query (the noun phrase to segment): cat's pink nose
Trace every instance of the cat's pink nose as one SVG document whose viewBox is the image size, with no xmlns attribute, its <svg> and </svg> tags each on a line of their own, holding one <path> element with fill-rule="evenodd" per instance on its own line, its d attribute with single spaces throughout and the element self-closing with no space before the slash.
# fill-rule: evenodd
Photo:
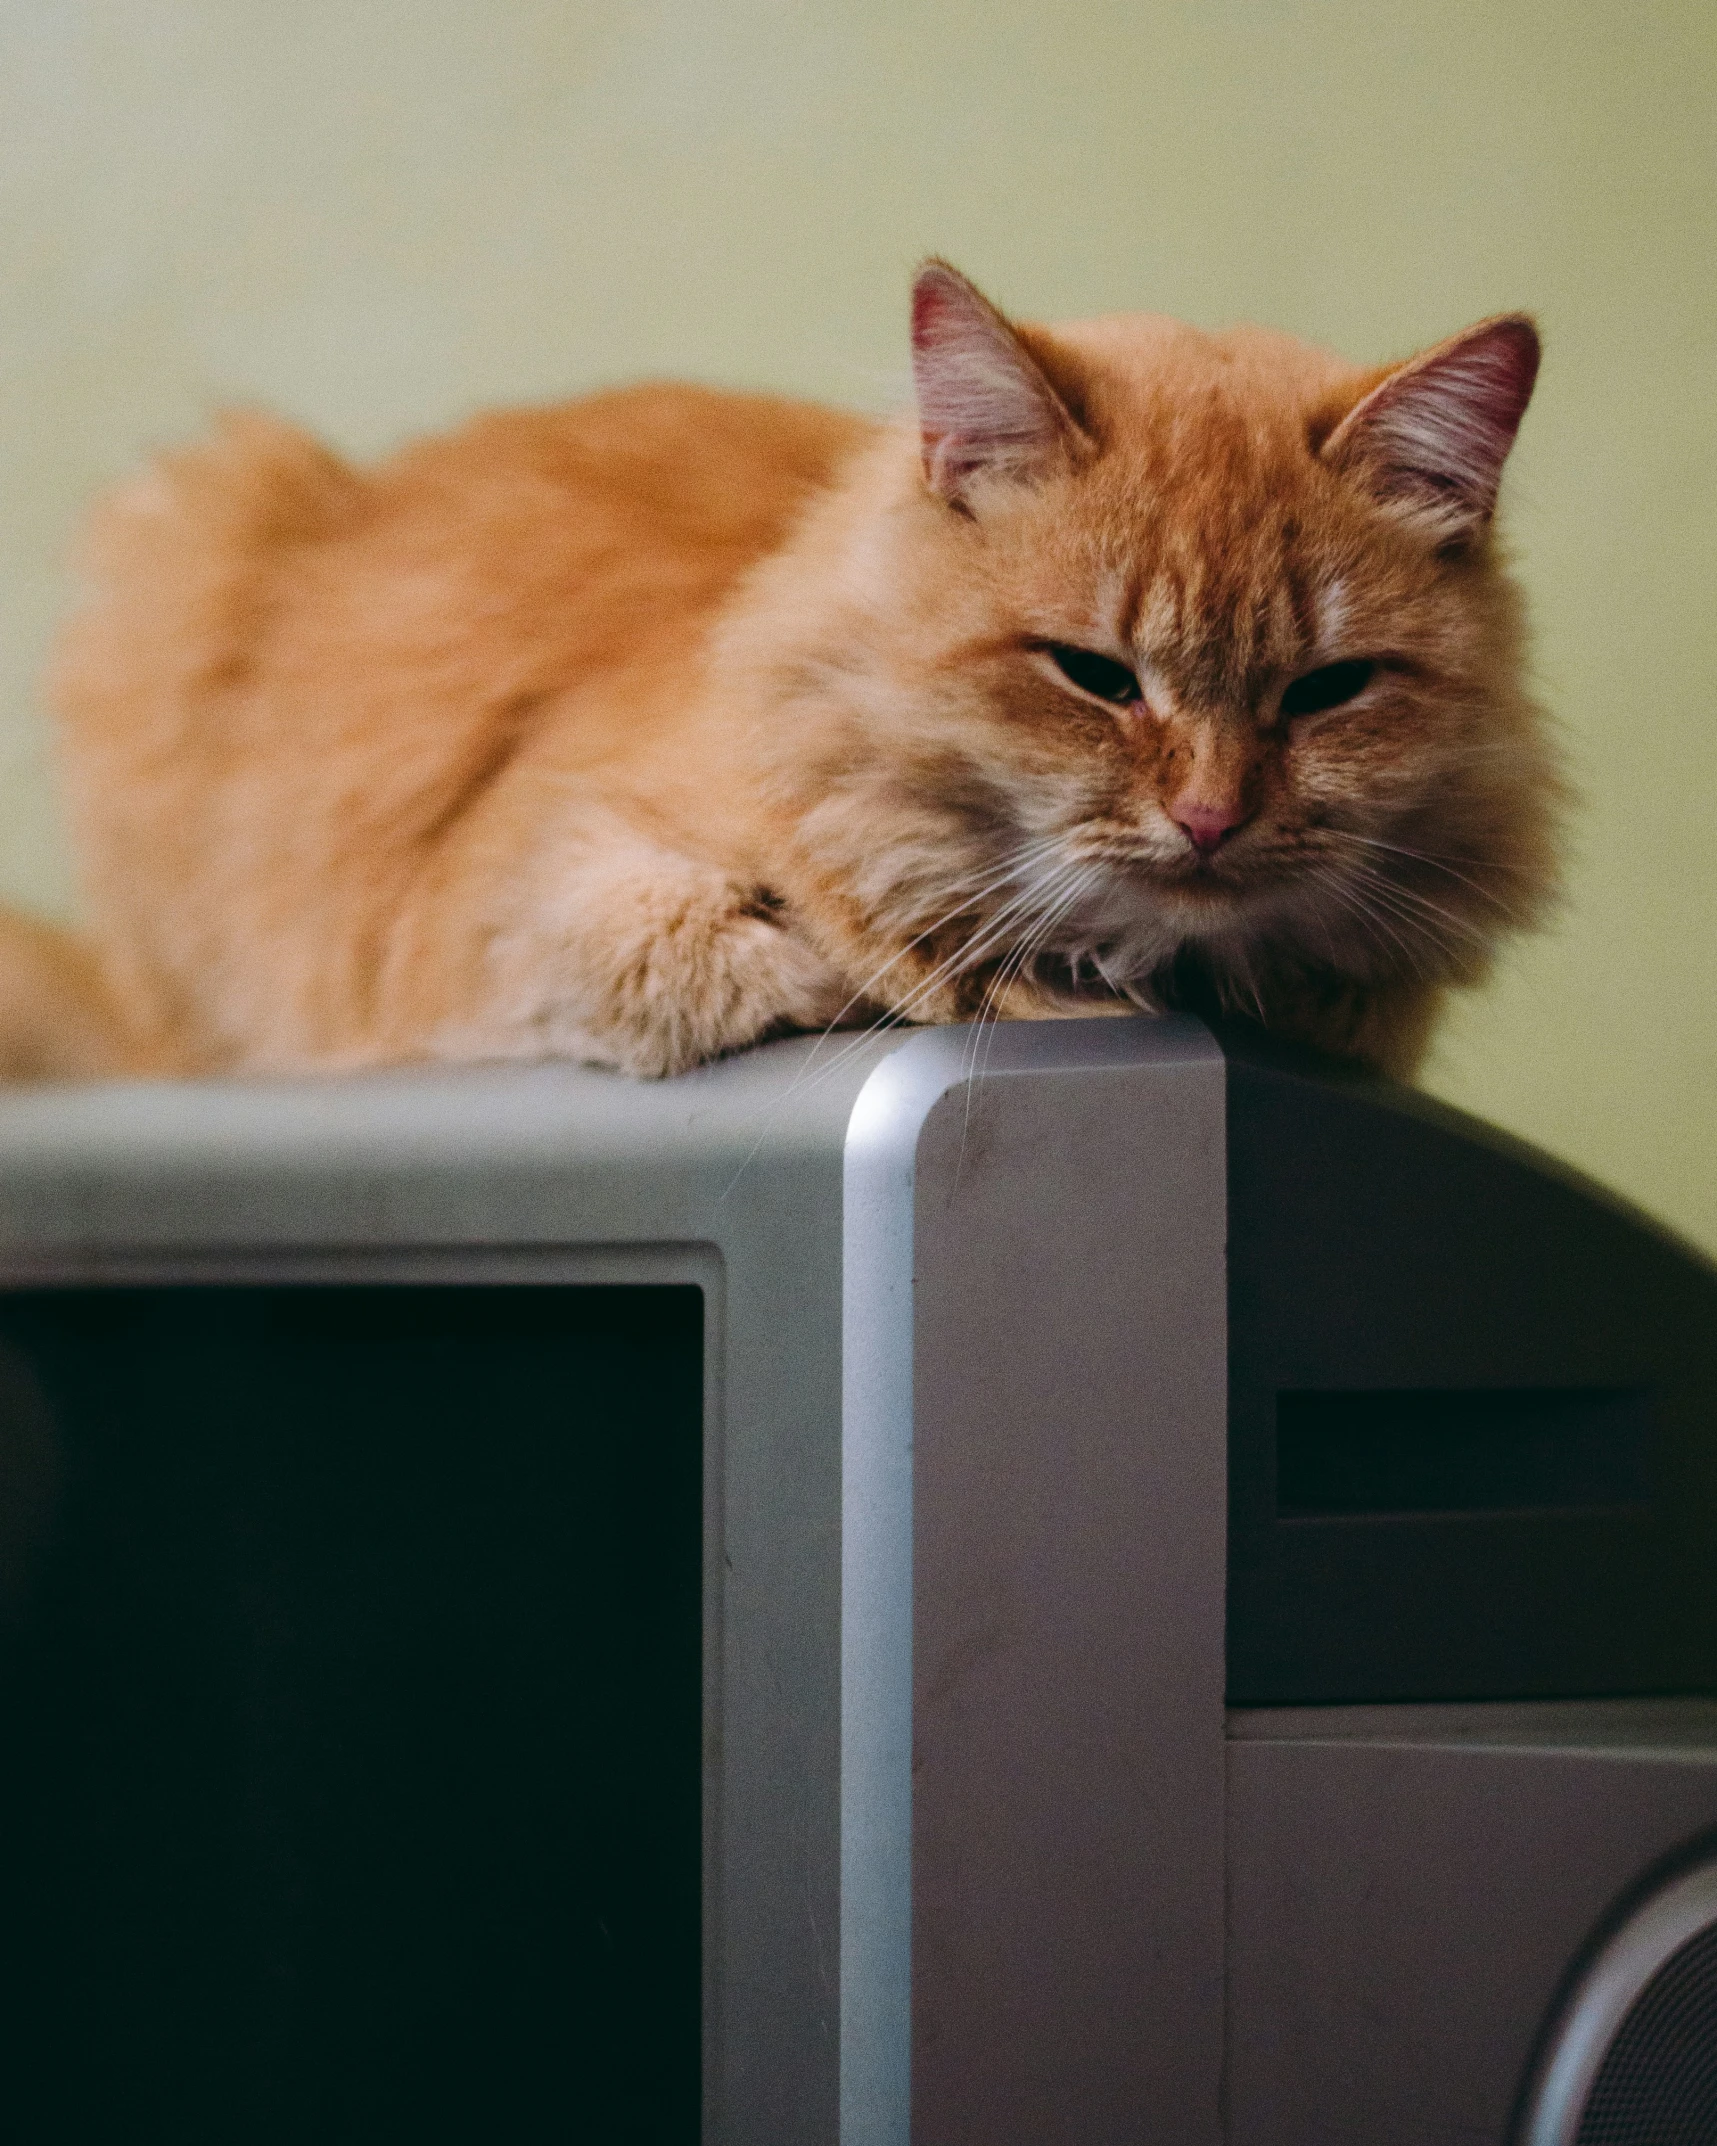
<svg viewBox="0 0 1717 2146">
<path fill-rule="evenodd" d="M 1197 852 L 1202 856 L 1211 856 L 1231 832 L 1251 817 L 1238 798 L 1215 803 L 1183 797 L 1171 805 L 1171 816 L 1183 829 Z"/>
</svg>

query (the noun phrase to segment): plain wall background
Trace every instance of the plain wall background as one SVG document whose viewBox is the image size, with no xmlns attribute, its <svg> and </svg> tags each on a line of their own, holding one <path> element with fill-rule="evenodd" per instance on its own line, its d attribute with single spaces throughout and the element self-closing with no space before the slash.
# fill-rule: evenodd
<svg viewBox="0 0 1717 2146">
<path fill-rule="evenodd" d="M 1717 1249 L 1717 11 L 1708 0 L 1426 0 L 1367 8 L 1350 0 L 637 0 L 0 0 L 0 896 L 76 913 L 35 680 L 72 586 L 64 562 L 88 495 L 227 401 L 261 401 L 362 452 L 496 401 L 548 398 L 643 373 L 772 386 L 881 409 L 905 398 L 905 281 L 921 253 L 942 251 L 1028 318 L 1148 307 L 1211 325 L 1249 316 L 1374 360 L 1404 353 L 1488 312 L 1527 305 L 1541 316 L 1549 359 L 1506 486 L 1506 524 L 1535 604 L 1542 690 L 1563 719 L 1585 799 L 1567 914 L 1447 1027 L 1429 1085 L 1559 1153 Z"/>
</svg>

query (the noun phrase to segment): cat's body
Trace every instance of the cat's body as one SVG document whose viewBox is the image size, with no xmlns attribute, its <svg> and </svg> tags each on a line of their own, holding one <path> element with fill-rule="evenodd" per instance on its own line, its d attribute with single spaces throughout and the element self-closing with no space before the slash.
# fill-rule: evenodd
<svg viewBox="0 0 1717 2146">
<path fill-rule="evenodd" d="M 1286 339 L 1243 330 L 1217 339 L 1144 317 L 1015 332 L 952 272 L 932 266 L 917 285 L 918 422 L 886 425 L 802 405 L 663 386 L 489 419 L 360 474 L 285 426 L 244 418 L 115 495 L 96 524 L 92 598 L 65 641 L 54 688 L 97 945 L 134 1062 L 172 1070 L 359 1065 L 421 1057 L 567 1056 L 668 1073 L 773 1031 L 845 1020 L 1102 1011 L 1204 991 L 1309 1041 L 1408 1071 L 1445 987 L 1480 975 L 1500 934 L 1532 917 L 1549 886 L 1557 785 L 1539 717 L 1520 686 L 1516 599 L 1490 552 L 1489 505 L 1537 357 L 1524 322 L 1491 323 L 1404 372 L 1364 374 Z"/>
<path fill-rule="evenodd" d="M 765 837 L 709 684 L 709 641 L 727 603 L 867 428 L 829 412 L 664 387 L 483 422 L 360 477 L 284 426 L 246 418 L 110 502 L 97 535 L 105 594 L 74 630 L 58 679 L 75 816 L 110 970 L 161 1061 L 176 1066 L 354 1064 L 419 1056 L 592 1055 L 659 1072 L 746 1040 L 778 1020 L 836 1012 L 816 961 L 758 916 Z M 628 988 L 646 1001 L 627 1028 Z"/>
</svg>

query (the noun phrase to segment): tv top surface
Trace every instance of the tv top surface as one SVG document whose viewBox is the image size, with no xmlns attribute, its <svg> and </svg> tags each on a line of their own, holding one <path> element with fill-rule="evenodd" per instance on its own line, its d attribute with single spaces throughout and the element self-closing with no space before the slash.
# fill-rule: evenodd
<svg viewBox="0 0 1717 2146">
<path fill-rule="evenodd" d="M 0 1095 L 0 1260 L 153 1248 L 563 1243 L 718 1236 L 783 1164 L 814 1155 L 838 1162 L 855 1098 L 877 1065 L 910 1039 L 900 1034 L 781 1041 L 666 1082 L 641 1082 L 599 1069 L 563 1063 L 410 1068 L 288 1078 L 124 1082 L 24 1089 Z"/>
</svg>

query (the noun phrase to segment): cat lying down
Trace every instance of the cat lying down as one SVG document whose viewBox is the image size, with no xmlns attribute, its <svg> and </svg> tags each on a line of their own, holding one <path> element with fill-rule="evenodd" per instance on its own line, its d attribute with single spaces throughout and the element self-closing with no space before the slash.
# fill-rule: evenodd
<svg viewBox="0 0 1717 2146">
<path fill-rule="evenodd" d="M 64 639 L 53 683 L 95 957 L 20 924 L 0 966 L 17 1008 L 13 1071 L 289 1069 L 442 1059 L 570 1057 L 661 1076 L 784 1030 L 1226 1003 L 1313 1045 L 1410 1073 L 1445 990 L 1480 979 L 1502 937 L 1536 919 L 1550 895 L 1561 790 L 1543 718 L 1523 689 L 1519 603 L 1490 536 L 1498 480 L 1537 371 L 1538 339 L 1525 317 L 1492 318 L 1399 367 L 1362 370 L 1280 335 L 1121 315 L 1049 329 L 1012 325 L 951 267 L 926 263 L 912 290 L 916 417 L 892 424 L 787 401 L 658 384 L 484 418 L 360 472 L 284 424 L 243 415 L 116 493 L 94 523 L 89 598 Z M 42 1003 L 69 1006 L 57 1062 Z"/>
</svg>

